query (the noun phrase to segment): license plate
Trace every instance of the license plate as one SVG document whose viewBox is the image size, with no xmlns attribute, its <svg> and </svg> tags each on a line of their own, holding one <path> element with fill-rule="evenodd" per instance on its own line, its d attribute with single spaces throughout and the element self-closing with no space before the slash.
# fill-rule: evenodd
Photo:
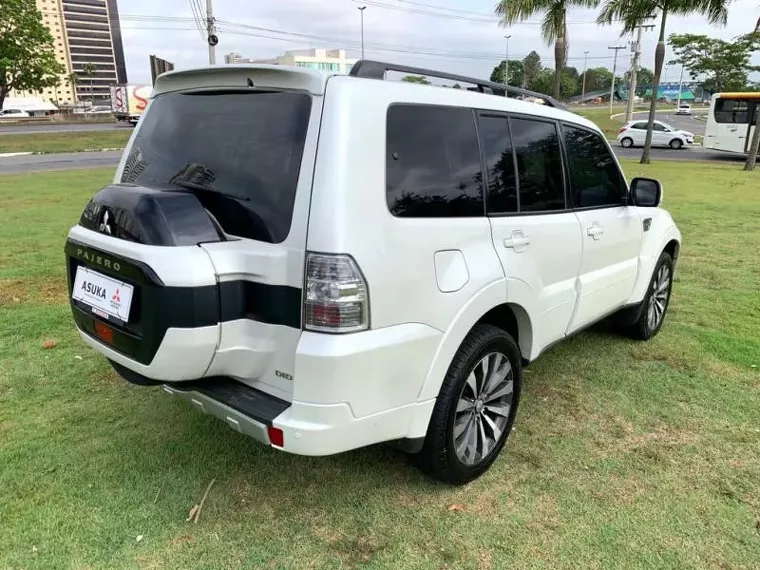
<svg viewBox="0 0 760 570">
<path fill-rule="evenodd" d="M 82 266 L 77 268 L 72 294 L 72 298 L 89 306 L 95 314 L 106 317 L 113 316 L 127 323 L 134 289 L 132 285 L 111 278 Z"/>
</svg>

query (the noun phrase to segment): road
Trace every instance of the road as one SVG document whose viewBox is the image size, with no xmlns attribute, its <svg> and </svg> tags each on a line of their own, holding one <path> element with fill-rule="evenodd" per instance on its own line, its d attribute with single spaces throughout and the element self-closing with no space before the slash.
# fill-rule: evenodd
<svg viewBox="0 0 760 570">
<path fill-rule="evenodd" d="M 704 110 L 693 111 L 696 114 L 691 116 L 685 115 L 675 115 L 673 111 L 656 112 L 655 119 L 661 121 L 679 129 L 688 131 L 700 136 L 705 136 L 706 122 L 695 119 L 695 115 L 703 115 L 707 112 Z M 635 111 L 632 117 L 637 120 L 645 120 L 648 116 L 648 111 Z M 624 117 L 620 117 L 620 121 L 624 121 Z"/>
<path fill-rule="evenodd" d="M 95 168 L 104 167 L 115 168 L 122 154 L 120 151 L 102 152 L 60 153 L 6 157 L 0 157 L 0 174 L 10 174 Z"/>
<path fill-rule="evenodd" d="M 103 123 L 94 122 L 92 123 L 83 123 L 61 124 L 48 123 L 40 124 L 12 125 L 4 125 L 0 124 L 0 136 L 9 135 L 40 133 L 86 132 L 89 131 L 104 131 L 118 129 L 132 129 L 131 125 L 124 123 L 109 122 Z"/>
</svg>

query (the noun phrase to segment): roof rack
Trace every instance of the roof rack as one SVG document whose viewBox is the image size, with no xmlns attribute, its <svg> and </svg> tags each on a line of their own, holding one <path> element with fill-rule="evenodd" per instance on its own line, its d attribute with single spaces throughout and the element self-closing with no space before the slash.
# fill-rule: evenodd
<svg viewBox="0 0 760 570">
<path fill-rule="evenodd" d="M 349 75 L 354 77 L 384 80 L 387 72 L 392 71 L 438 78 L 459 82 L 474 84 L 476 88 L 468 88 L 471 90 L 483 93 L 499 95 L 507 97 L 523 96 L 541 99 L 549 106 L 561 109 L 566 108 L 552 97 L 537 92 L 480 79 L 427 69 L 370 60 L 359 60 L 353 65 Z"/>
</svg>

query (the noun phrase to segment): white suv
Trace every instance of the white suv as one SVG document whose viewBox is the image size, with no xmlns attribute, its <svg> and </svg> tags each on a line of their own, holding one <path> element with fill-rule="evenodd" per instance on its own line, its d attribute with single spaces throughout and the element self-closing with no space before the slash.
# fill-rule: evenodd
<svg viewBox="0 0 760 570">
<path fill-rule="evenodd" d="M 394 440 L 428 474 L 451 483 L 469 482 L 490 467 L 508 438 L 519 403 L 523 367 L 555 343 L 610 315 L 635 338 L 646 339 L 659 332 L 667 308 L 681 236 L 668 212 L 660 208 L 661 188 L 656 180 L 634 179 L 629 187 L 604 136 L 592 122 L 560 108 L 548 97 L 544 106 L 504 97 L 504 86 L 468 79 L 476 87 L 461 90 L 382 80 L 389 69 L 465 82 L 468 78 L 362 60 L 348 76 L 329 76 L 299 68 L 237 65 L 171 72 L 158 78 L 149 107 L 128 144 L 113 182 L 95 195 L 69 234 L 66 248 L 73 317 L 84 341 L 110 360 L 126 381 L 156 385 L 267 445 L 296 454 L 327 455 Z"/>
</svg>

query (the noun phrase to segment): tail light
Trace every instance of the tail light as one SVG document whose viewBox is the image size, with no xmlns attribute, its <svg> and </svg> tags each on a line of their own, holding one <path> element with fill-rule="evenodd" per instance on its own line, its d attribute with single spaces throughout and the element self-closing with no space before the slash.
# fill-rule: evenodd
<svg viewBox="0 0 760 570">
<path fill-rule="evenodd" d="M 338 333 L 356 332 L 368 329 L 369 321 L 368 291 L 365 280 L 355 261 L 350 256 L 308 253 L 306 263 L 306 286 L 304 316 L 305 329 L 314 331 Z"/>
<path fill-rule="evenodd" d="M 627 126 L 624 126 L 619 129 L 619 134 L 622 133 L 627 130 Z"/>
</svg>

